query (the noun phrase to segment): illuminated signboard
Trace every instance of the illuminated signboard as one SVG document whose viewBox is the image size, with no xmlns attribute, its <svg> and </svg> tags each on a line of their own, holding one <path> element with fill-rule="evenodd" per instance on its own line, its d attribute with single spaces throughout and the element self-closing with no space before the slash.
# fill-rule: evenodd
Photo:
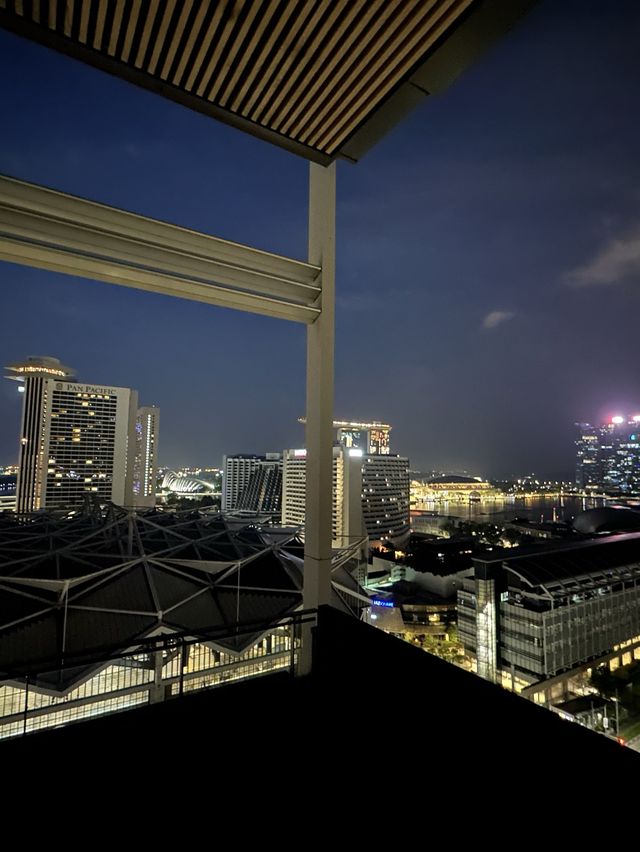
<svg viewBox="0 0 640 852">
<path fill-rule="evenodd" d="M 372 600 L 373 605 L 379 606 L 381 607 L 392 608 L 394 607 L 394 603 L 392 601 L 380 600 L 376 599 Z"/>
</svg>

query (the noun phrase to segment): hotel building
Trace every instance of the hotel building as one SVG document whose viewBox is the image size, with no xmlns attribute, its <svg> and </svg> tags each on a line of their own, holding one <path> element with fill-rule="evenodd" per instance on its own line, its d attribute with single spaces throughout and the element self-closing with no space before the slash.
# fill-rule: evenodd
<svg viewBox="0 0 640 852">
<path fill-rule="evenodd" d="M 74 371 L 64 366 L 55 358 L 34 358 L 8 367 L 9 377 L 22 383 L 24 395 L 19 454 L 19 471 L 17 484 L 16 511 L 22 513 L 82 505 L 88 496 L 122 505 L 131 505 L 133 498 L 133 476 L 135 420 L 137 409 L 137 392 L 128 388 L 78 383 L 73 377 Z"/>
</svg>

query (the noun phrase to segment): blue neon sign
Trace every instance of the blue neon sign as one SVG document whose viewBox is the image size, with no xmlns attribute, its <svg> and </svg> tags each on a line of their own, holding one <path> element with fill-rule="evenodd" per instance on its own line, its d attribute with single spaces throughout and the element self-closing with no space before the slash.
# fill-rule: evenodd
<svg viewBox="0 0 640 852">
<path fill-rule="evenodd" d="M 374 605 L 388 608 L 392 608 L 394 607 L 394 603 L 390 601 L 379 600 L 377 599 L 373 599 L 372 602 Z"/>
</svg>

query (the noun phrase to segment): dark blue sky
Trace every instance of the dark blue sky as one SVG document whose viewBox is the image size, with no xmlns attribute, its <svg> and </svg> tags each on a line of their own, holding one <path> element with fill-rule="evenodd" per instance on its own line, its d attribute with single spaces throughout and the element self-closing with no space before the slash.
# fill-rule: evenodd
<svg viewBox="0 0 640 852">
<path fill-rule="evenodd" d="M 640 3 L 543 0 L 507 37 L 442 95 L 429 99 L 355 166 L 338 164 L 336 416 L 380 419 L 394 424 L 392 450 L 409 456 L 414 469 L 466 469 L 482 475 L 508 475 L 533 470 L 542 475 L 569 475 L 573 467 L 572 422 L 640 406 L 637 345 L 640 267 Z M 307 165 L 303 160 L 39 46 L 0 31 L 3 128 L 0 138 L 0 172 L 292 256 L 305 256 Z M 299 445 L 304 438 L 295 418 L 304 412 L 305 334 L 301 326 L 2 263 L 1 365 L 34 354 L 51 354 L 76 367 L 82 380 L 137 387 L 142 402 L 162 408 L 161 460 L 168 465 L 220 463 L 223 452 L 261 452 Z M 13 382 L 0 385 L 0 464 L 16 459 L 20 401 Z"/>
</svg>

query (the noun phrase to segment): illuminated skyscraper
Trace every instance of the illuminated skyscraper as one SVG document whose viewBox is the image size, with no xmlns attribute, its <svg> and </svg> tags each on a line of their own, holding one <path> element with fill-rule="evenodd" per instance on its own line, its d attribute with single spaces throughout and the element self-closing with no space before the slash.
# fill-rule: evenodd
<svg viewBox="0 0 640 852">
<path fill-rule="evenodd" d="M 576 483 L 580 489 L 587 489 L 600 487 L 603 482 L 603 470 L 601 449 L 602 427 L 592 425 L 588 423 L 576 423 L 577 434 L 576 441 Z"/>
<path fill-rule="evenodd" d="M 407 542 L 410 534 L 409 462 L 407 458 L 390 454 L 390 425 L 377 422 L 341 421 L 333 420 L 333 427 L 336 431 L 336 446 L 354 452 L 360 458 L 362 483 L 361 505 L 366 532 L 371 542 L 389 542 L 402 548 Z M 335 450 L 334 446 L 334 488 L 335 484 Z M 305 418 L 299 418 L 299 422 L 306 423 Z M 301 495 L 304 499 L 304 488 Z"/>
<path fill-rule="evenodd" d="M 362 505 L 365 524 L 370 541 L 388 541 L 400 547 L 406 545 L 410 534 L 410 493 L 409 461 L 406 457 L 373 454 L 362 457 Z"/>
<path fill-rule="evenodd" d="M 152 406 L 138 408 L 135 427 L 135 453 L 133 479 L 134 506 L 151 507 L 155 506 L 156 485 L 158 466 L 158 448 L 160 411 L 158 407 Z"/>
<path fill-rule="evenodd" d="M 137 392 L 127 388 L 81 384 L 73 380 L 74 371 L 52 358 L 30 358 L 25 363 L 9 365 L 9 377 L 23 382 L 24 398 L 20 444 L 16 507 L 17 512 L 30 512 L 45 508 L 67 508 L 81 505 L 87 496 L 130 506 L 133 498 L 132 484 L 135 416 L 137 408 Z"/>
<path fill-rule="evenodd" d="M 618 415 L 598 427 L 586 423 L 576 424 L 579 430 L 576 442 L 577 458 L 576 481 L 579 487 L 587 489 L 593 488 L 615 493 L 640 493 L 640 414 L 629 418 Z"/>
</svg>

